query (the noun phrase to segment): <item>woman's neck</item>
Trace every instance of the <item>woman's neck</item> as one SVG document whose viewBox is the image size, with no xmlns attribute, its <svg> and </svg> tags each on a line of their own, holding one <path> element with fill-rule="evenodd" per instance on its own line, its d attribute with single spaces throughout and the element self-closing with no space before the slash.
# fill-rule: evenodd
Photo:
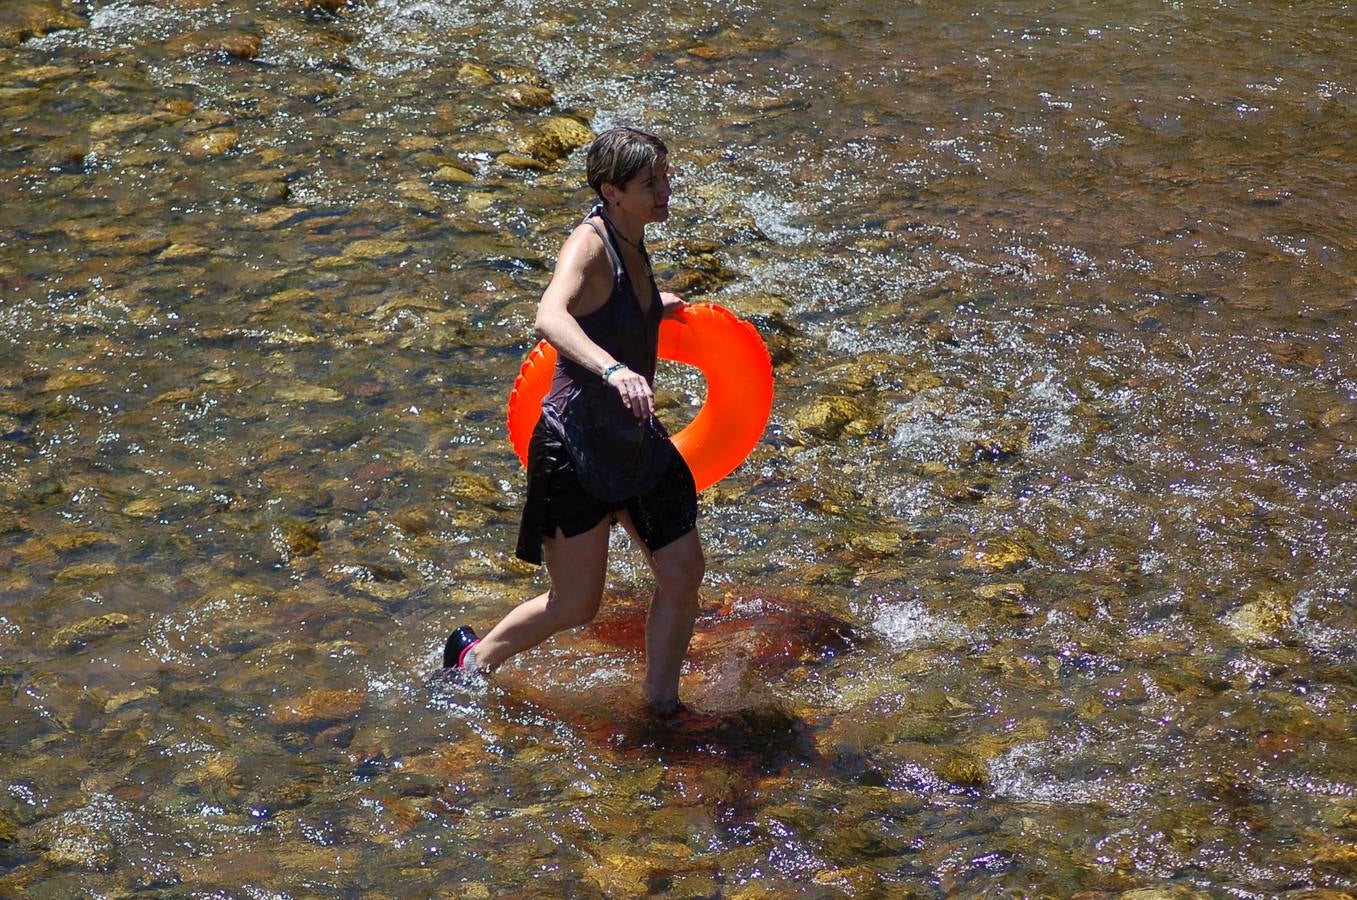
<svg viewBox="0 0 1357 900">
<path fill-rule="evenodd" d="M 626 217 L 618 215 L 617 211 L 611 211 L 604 207 L 604 215 L 619 238 L 640 251 L 644 241 L 644 228 L 647 223 L 643 222 L 638 223 L 629 221 Z"/>
</svg>

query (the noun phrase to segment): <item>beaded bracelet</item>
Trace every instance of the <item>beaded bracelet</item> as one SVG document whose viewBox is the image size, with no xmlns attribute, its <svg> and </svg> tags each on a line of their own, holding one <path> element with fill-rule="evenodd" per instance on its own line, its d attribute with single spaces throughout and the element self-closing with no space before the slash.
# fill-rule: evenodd
<svg viewBox="0 0 1357 900">
<path fill-rule="evenodd" d="M 622 370 L 628 369 L 627 365 L 619 362 L 605 369 L 602 374 L 602 378 L 605 382 L 609 382 L 612 375 Z"/>
</svg>

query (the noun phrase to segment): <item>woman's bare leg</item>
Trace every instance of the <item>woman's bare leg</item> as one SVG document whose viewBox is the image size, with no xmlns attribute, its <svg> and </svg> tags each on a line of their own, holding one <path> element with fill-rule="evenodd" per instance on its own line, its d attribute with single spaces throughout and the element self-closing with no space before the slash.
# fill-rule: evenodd
<svg viewBox="0 0 1357 900">
<path fill-rule="evenodd" d="M 482 638 L 475 648 L 476 668 L 483 670 L 493 670 L 511 657 L 540 643 L 559 631 L 587 624 L 597 614 L 605 583 L 610 521 L 606 516 L 596 527 L 582 534 L 566 538 L 558 531 L 556 537 L 544 540 L 545 562 L 550 579 L 549 590 L 521 604 L 509 613 Z"/>
<path fill-rule="evenodd" d="M 705 570 L 705 560 L 696 528 L 652 554 L 644 545 L 626 513 L 618 512 L 619 517 L 643 553 L 656 579 L 656 589 L 651 604 L 646 627 L 646 645 L 647 667 L 643 688 L 647 704 L 658 712 L 668 712 L 677 707 L 680 672 L 692 634 L 699 607 L 699 589 Z"/>
</svg>

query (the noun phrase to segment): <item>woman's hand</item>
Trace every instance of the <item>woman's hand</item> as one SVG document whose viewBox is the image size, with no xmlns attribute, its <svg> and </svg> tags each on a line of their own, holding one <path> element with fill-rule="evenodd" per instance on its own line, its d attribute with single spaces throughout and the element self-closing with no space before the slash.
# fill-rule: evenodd
<svg viewBox="0 0 1357 900">
<path fill-rule="evenodd" d="M 679 296 L 675 294 L 667 292 L 661 292 L 660 297 L 662 304 L 662 318 L 673 318 L 689 305 Z"/>
<path fill-rule="evenodd" d="M 650 386 L 645 377 L 627 367 L 618 370 L 608 378 L 608 384 L 615 389 L 628 409 L 639 419 L 646 419 L 654 413 L 654 397 Z"/>
</svg>

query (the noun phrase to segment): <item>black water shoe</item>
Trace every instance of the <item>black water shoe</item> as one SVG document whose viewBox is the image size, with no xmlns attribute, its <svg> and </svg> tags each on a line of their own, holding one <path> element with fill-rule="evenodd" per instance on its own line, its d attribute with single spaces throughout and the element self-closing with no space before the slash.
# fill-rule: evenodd
<svg viewBox="0 0 1357 900">
<path fill-rule="evenodd" d="M 468 626 L 460 626 L 449 637 L 446 643 L 443 656 L 443 668 L 455 668 L 471 671 L 475 669 L 474 647 L 479 641 L 473 629 Z"/>
</svg>

